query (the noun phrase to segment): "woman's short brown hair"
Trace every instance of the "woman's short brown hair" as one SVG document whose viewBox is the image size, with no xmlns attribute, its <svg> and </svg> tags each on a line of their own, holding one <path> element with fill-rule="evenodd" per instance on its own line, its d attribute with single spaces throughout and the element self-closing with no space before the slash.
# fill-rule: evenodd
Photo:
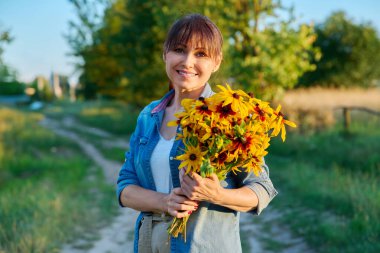
<svg viewBox="0 0 380 253">
<path fill-rule="evenodd" d="M 205 48 L 206 52 L 211 58 L 216 59 L 222 55 L 223 38 L 219 29 L 210 19 L 202 15 L 198 14 L 191 14 L 181 18 L 174 23 L 168 33 L 166 40 L 164 44 L 164 54 L 175 48 L 180 45 L 189 45 L 200 46 Z"/>
</svg>

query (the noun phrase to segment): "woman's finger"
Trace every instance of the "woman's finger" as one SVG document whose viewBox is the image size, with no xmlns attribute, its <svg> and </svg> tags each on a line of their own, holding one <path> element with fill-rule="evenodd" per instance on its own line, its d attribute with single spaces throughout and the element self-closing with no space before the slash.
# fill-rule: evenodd
<svg viewBox="0 0 380 253">
<path fill-rule="evenodd" d="M 186 167 L 185 167 L 181 169 L 179 173 L 180 183 L 182 183 L 183 179 L 184 175 L 185 177 Z"/>
</svg>

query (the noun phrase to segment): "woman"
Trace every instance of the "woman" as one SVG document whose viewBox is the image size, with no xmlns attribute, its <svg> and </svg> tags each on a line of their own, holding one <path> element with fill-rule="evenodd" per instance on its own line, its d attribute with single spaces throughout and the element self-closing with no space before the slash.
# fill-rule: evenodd
<svg viewBox="0 0 380 253">
<path fill-rule="evenodd" d="M 212 73 L 218 70 L 222 60 L 222 36 L 216 25 L 206 17 L 198 14 L 193 14 L 184 17 L 174 23 L 168 34 L 164 47 L 163 59 L 166 65 L 166 72 L 173 89 L 160 100 L 152 102 L 140 113 L 135 131 L 130 140 L 130 150 L 126 155 L 126 160 L 120 172 L 118 182 L 118 196 L 120 205 L 142 211 L 136 222 L 134 252 L 220 252 L 241 252 L 241 247 L 239 231 L 239 212 L 251 212 L 258 215 L 277 193 L 268 176 L 267 166 L 258 177 L 251 173 L 228 174 L 226 181 L 228 186 L 222 187 L 215 174 L 208 178 L 203 178 L 197 174 L 186 175 L 178 170 L 180 161 L 173 159 L 183 151 L 183 143 L 179 140 L 175 141 L 175 136 L 182 129 L 166 126 L 169 121 L 175 120 L 175 113 L 182 110 L 181 103 L 182 99 L 189 98 L 210 97 L 213 93 L 207 82 Z M 169 238 L 166 231 L 173 217 L 184 217 L 191 214 L 187 224 L 186 243 L 183 237 Z"/>
</svg>

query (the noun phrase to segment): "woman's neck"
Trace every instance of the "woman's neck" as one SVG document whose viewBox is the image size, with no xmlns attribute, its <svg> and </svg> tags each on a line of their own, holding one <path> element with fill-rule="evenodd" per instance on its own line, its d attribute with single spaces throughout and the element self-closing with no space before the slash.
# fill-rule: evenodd
<svg viewBox="0 0 380 253">
<path fill-rule="evenodd" d="M 198 99 L 199 97 L 202 93 L 205 87 L 206 86 L 203 86 L 199 88 L 194 90 L 188 91 L 190 90 L 183 90 L 175 89 L 175 95 L 171 102 L 169 106 L 175 111 L 178 111 L 182 109 L 182 107 L 181 103 L 183 99 Z"/>
</svg>

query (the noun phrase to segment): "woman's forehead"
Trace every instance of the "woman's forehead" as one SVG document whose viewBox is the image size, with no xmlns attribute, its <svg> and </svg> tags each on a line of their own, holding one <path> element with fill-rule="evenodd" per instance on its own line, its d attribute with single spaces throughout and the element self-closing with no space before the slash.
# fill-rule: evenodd
<svg viewBox="0 0 380 253">
<path fill-rule="evenodd" d="M 189 43 L 185 44 L 183 43 L 179 43 L 175 46 L 178 47 L 183 47 L 189 49 L 195 49 L 197 50 L 202 49 L 204 50 L 208 48 L 203 44 L 201 43 L 194 44 L 196 43 Z"/>
<path fill-rule="evenodd" d="M 176 41 L 175 46 L 181 46 L 186 48 L 199 49 L 208 49 L 212 47 L 207 39 L 203 38 L 201 36 L 193 34 L 187 41 Z"/>
</svg>

